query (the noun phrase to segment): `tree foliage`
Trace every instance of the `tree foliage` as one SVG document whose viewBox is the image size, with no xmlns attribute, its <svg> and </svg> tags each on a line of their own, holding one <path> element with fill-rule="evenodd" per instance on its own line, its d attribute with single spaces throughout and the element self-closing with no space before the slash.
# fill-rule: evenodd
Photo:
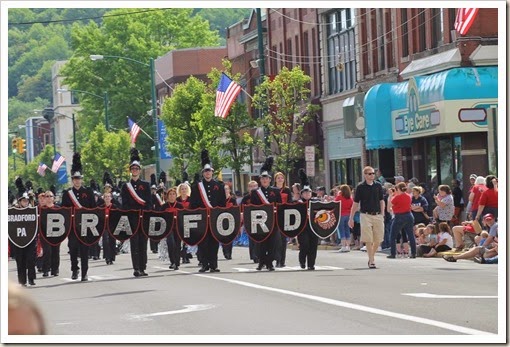
<svg viewBox="0 0 510 347">
<path fill-rule="evenodd" d="M 207 22 L 201 18 L 190 16 L 192 9 L 170 8 L 136 14 L 141 9 L 120 9 L 107 12 L 112 15 L 128 12 L 132 15 L 105 17 L 101 27 L 94 23 L 85 26 L 73 25 L 72 42 L 73 56 L 66 65 L 62 72 L 65 77 L 65 83 L 72 89 L 82 90 L 101 95 L 107 90 L 110 99 L 109 112 L 110 125 L 118 129 L 124 129 L 127 124 L 126 117 L 133 119 L 149 134 L 154 134 L 154 125 L 147 113 L 151 108 L 151 92 L 149 62 L 151 58 L 156 58 L 174 49 L 218 45 L 218 34 L 210 31 Z M 86 123 L 80 125 L 81 129 L 87 133 L 99 123 L 104 122 L 103 100 L 83 93 L 80 97 L 80 104 L 83 108 L 81 119 L 87 119 Z M 153 142 L 144 136 L 140 136 L 140 141 L 137 145 L 142 153 L 149 153 Z M 88 57 L 92 54 L 125 57 L 129 59 L 115 58 L 106 58 L 101 61 L 91 61 Z"/>
<path fill-rule="evenodd" d="M 266 77 L 263 83 L 257 86 L 253 101 L 255 107 L 261 109 L 264 115 L 258 124 L 267 128 L 269 133 L 270 148 L 266 149 L 266 155 L 275 155 L 275 167 L 288 175 L 294 169 L 294 164 L 304 158 L 304 141 L 307 135 L 303 128 L 308 124 L 319 107 L 309 103 L 310 91 L 308 87 L 311 80 L 309 76 L 305 75 L 298 65 L 291 70 L 284 66 L 273 80 Z"/>
<path fill-rule="evenodd" d="M 94 130 L 88 134 L 87 141 L 82 144 L 80 151 L 84 177 L 87 183 L 93 178 L 97 183 L 102 182 L 102 178 L 105 171 L 109 172 L 114 180 L 122 180 L 126 181 L 129 177 L 129 172 L 128 168 L 130 159 L 130 137 L 128 133 L 122 130 L 114 132 L 107 132 L 104 124 L 98 124 Z"/>
</svg>

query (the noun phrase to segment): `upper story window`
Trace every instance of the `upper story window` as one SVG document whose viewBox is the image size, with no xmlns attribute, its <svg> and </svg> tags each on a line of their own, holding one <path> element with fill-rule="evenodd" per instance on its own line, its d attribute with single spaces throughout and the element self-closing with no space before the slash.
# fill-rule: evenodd
<svg viewBox="0 0 510 347">
<path fill-rule="evenodd" d="M 327 25 L 327 52 L 326 65 L 328 69 L 328 90 L 329 94 L 338 93 L 355 88 L 356 79 L 356 68 L 354 28 L 355 24 L 354 15 L 354 9 L 338 9 L 326 15 Z"/>
</svg>

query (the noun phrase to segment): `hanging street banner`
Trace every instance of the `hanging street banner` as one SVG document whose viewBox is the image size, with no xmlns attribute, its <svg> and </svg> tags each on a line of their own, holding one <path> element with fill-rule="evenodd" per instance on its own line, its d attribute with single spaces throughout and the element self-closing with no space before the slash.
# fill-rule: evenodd
<svg viewBox="0 0 510 347">
<path fill-rule="evenodd" d="M 8 209 L 8 237 L 14 245 L 20 248 L 26 248 L 35 238 L 38 231 L 38 220 L 37 207 L 20 208 L 12 207 Z"/>
</svg>

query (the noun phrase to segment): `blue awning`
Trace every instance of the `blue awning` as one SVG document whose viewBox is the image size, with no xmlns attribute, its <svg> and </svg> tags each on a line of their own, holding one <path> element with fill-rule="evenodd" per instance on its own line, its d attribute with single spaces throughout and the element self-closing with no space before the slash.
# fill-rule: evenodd
<svg viewBox="0 0 510 347">
<path fill-rule="evenodd" d="M 385 83 L 376 85 L 367 92 L 364 103 L 366 122 L 366 149 L 374 149 L 404 147 L 412 146 L 412 139 L 397 140 L 393 131 L 394 121 L 392 117 L 392 112 L 396 111 L 409 110 L 413 107 L 415 111 L 425 108 L 435 107 L 440 115 L 442 123 L 436 132 L 449 132 L 455 124 L 451 120 L 457 118 L 458 110 L 463 107 L 468 108 L 473 108 L 473 100 L 479 101 L 486 99 L 493 103 L 498 95 L 498 77 L 497 66 L 456 68 L 429 75 L 412 77 L 409 81 L 397 83 Z M 410 102 L 410 91 L 413 87 L 417 92 Z M 429 131 L 428 136 L 434 135 L 434 131 Z M 407 137 L 417 137 L 421 134 L 415 134 Z M 458 102 L 453 107 L 451 101 Z"/>
</svg>

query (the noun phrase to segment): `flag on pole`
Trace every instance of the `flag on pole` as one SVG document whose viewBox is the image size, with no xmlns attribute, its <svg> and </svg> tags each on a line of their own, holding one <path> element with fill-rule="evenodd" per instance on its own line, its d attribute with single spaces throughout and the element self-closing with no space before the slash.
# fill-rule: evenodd
<svg viewBox="0 0 510 347">
<path fill-rule="evenodd" d="M 45 172 L 48 167 L 47 165 L 41 162 L 38 167 L 37 172 L 39 175 L 44 176 L 46 172 Z"/>
<path fill-rule="evenodd" d="M 228 115 L 230 109 L 235 100 L 241 91 L 241 86 L 232 80 L 226 75 L 223 72 L 217 89 L 216 97 L 215 116 L 225 119 Z"/>
<path fill-rule="evenodd" d="M 57 152 L 54 158 L 51 170 L 52 172 L 57 173 L 58 170 L 65 160 L 65 157 L 64 157 L 58 153 Z"/>
<path fill-rule="evenodd" d="M 130 130 L 131 143 L 134 144 L 136 141 L 137 137 L 139 134 L 141 130 L 141 128 L 133 121 L 129 118 L 128 119 L 128 123 Z"/>
<path fill-rule="evenodd" d="M 479 9 L 477 8 L 459 8 L 457 11 L 456 21 L 455 22 L 454 27 L 460 35 L 464 35 L 467 33 L 474 21 Z"/>
</svg>

